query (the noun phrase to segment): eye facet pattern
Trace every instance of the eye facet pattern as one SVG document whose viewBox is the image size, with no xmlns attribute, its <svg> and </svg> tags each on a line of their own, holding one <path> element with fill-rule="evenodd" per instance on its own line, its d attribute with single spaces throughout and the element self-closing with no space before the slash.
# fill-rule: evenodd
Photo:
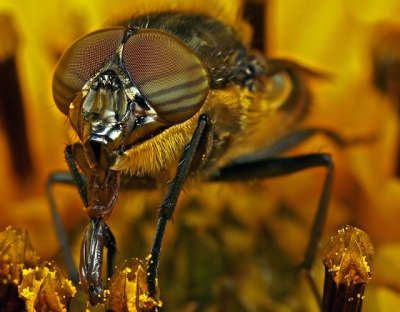
<svg viewBox="0 0 400 312">
<path fill-rule="evenodd" d="M 138 89 L 161 118 L 170 123 L 179 123 L 185 121 L 197 113 L 206 100 L 209 89 L 209 76 L 204 64 L 201 60 L 185 43 L 171 35 L 161 31 L 153 29 L 142 29 L 127 40 L 123 52 L 123 62 L 131 78 Z"/>
<path fill-rule="evenodd" d="M 123 39 L 126 32 L 126 28 L 120 27 L 114 27 L 93 32 L 79 39 L 68 48 L 59 61 L 56 68 L 53 79 L 53 94 L 56 105 L 67 116 L 70 104 L 76 95 L 90 78 L 102 68 L 105 64 L 116 52 Z"/>
</svg>

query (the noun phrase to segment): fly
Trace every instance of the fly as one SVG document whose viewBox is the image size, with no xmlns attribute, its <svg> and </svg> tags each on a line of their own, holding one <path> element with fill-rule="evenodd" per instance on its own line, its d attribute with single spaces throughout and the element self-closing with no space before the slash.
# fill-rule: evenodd
<svg viewBox="0 0 400 312">
<path fill-rule="evenodd" d="M 163 238 L 167 223 L 172 218 L 179 195 L 187 178 L 193 175 L 204 182 L 223 181 L 243 181 L 284 175 L 315 167 L 325 167 L 327 172 L 303 265 L 311 281 L 311 268 L 325 220 L 332 184 L 333 164 L 328 154 L 310 154 L 284 158 L 276 155 L 310 136 L 315 130 L 296 130 L 296 126 L 309 110 L 309 95 L 299 74 L 300 67 L 287 61 L 269 59 L 244 44 L 236 31 L 214 17 L 201 14 L 168 11 L 136 16 L 115 26 L 93 32 L 79 39 L 68 48 L 59 61 L 53 78 L 53 96 L 58 109 L 69 118 L 71 144 L 64 150 L 71 176 L 55 174 L 51 177 L 49 187 L 54 182 L 74 182 L 83 200 L 89 220 L 81 247 L 79 277 L 87 299 L 93 305 L 102 303 L 105 287 L 101 277 L 103 249 L 107 248 L 108 276 L 113 275 L 116 250 L 115 238 L 106 223 L 116 203 L 121 184 L 127 184 L 131 189 L 139 186 L 132 181 L 142 180 L 162 184 L 169 180 L 168 189 L 159 208 L 159 218 L 153 243 L 147 261 L 148 296 L 158 301 L 157 272 Z M 62 227 L 53 203 L 53 213 L 58 229 Z M 63 252 L 68 255 L 68 245 L 62 243 Z M 60 241 L 65 241 L 65 235 L 59 231 Z"/>
</svg>

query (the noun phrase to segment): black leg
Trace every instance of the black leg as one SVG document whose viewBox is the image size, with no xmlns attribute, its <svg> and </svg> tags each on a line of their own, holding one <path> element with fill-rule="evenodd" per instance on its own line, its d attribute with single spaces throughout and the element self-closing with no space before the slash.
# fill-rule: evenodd
<svg viewBox="0 0 400 312">
<path fill-rule="evenodd" d="M 213 178 L 214 181 L 240 181 L 280 176 L 315 167 L 325 167 L 327 171 L 317 210 L 310 233 L 310 237 L 302 266 L 305 271 L 313 291 L 319 302 L 321 298 L 312 276 L 311 272 L 311 268 L 318 249 L 318 245 L 321 237 L 327 213 L 331 192 L 333 180 L 333 163 L 329 154 L 311 154 L 306 155 L 287 158 L 274 158 L 245 163 L 245 162 L 223 168 L 216 172 Z"/>
<path fill-rule="evenodd" d="M 182 159 L 179 164 L 177 173 L 170 186 L 166 194 L 160 207 L 158 223 L 155 236 L 148 261 L 147 279 L 149 295 L 155 299 L 159 299 L 156 288 L 156 282 L 158 265 L 162 242 L 166 227 L 167 221 L 171 219 L 180 193 L 185 181 L 194 155 L 197 149 L 199 142 L 207 123 L 207 115 L 200 115 L 198 124 L 191 141 L 185 148 L 185 149 Z"/>
<path fill-rule="evenodd" d="M 52 192 L 52 187 L 55 183 L 76 185 L 80 195 L 86 206 L 88 204 L 86 186 L 86 178 L 79 173 L 73 158 L 71 146 L 67 146 L 64 151 L 66 159 L 70 172 L 60 172 L 51 174 L 48 179 L 47 184 L 47 192 L 54 224 L 57 236 L 60 243 L 60 247 L 64 255 L 69 276 L 74 283 L 79 283 L 79 274 L 74 264 L 73 259 L 68 242 L 68 237 L 65 230 L 59 213 L 56 206 Z"/>
<path fill-rule="evenodd" d="M 65 172 L 60 172 L 56 173 L 52 173 L 49 177 L 47 183 L 47 193 L 50 204 L 51 212 L 55 229 L 62 252 L 63 252 L 67 269 L 70 278 L 76 285 L 79 281 L 79 275 L 77 269 L 74 264 L 72 255 L 69 246 L 68 241 L 68 237 L 64 228 L 60 215 L 56 206 L 52 192 L 52 188 L 53 184 L 60 183 L 65 184 L 69 184 L 73 185 L 74 183 L 70 173 Z"/>
</svg>

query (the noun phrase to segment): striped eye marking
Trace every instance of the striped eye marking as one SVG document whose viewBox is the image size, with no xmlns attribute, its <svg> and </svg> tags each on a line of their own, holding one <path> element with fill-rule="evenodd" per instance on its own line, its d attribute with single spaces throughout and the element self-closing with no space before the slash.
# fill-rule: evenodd
<svg viewBox="0 0 400 312">
<path fill-rule="evenodd" d="M 122 56 L 124 64 L 131 78 L 138 89 L 148 102 L 161 118 L 170 123 L 180 123 L 190 118 L 195 115 L 204 103 L 207 97 L 209 89 L 209 76 L 205 66 L 202 61 L 185 43 L 171 35 L 161 31 L 153 29 L 142 29 L 128 39 L 124 47 Z"/>
<path fill-rule="evenodd" d="M 206 100 L 209 90 L 210 80 L 207 68 L 203 62 L 191 48 L 179 39 L 165 32 L 154 29 L 141 29 L 128 38 L 124 45 L 122 53 L 122 63 L 133 82 L 139 91 L 158 115 L 165 121 L 174 124 L 184 122 L 197 113 Z M 124 40 L 128 28 L 120 27 L 114 27 L 93 32 L 79 39 L 67 49 L 61 58 L 56 68 L 53 81 L 53 94 L 57 107 L 67 116 L 70 104 L 94 73 L 99 73 L 104 70 L 108 60 L 117 57 L 118 48 Z"/>
</svg>

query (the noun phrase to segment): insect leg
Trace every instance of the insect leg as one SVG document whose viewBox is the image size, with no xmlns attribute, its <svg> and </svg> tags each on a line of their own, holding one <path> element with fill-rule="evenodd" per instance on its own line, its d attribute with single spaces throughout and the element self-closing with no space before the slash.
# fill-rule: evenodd
<svg viewBox="0 0 400 312">
<path fill-rule="evenodd" d="M 160 207 L 158 223 L 153 243 L 148 261 L 147 279 L 149 295 L 157 300 L 158 295 L 156 288 L 157 268 L 158 270 L 159 259 L 163 237 L 165 232 L 167 221 L 171 219 L 180 193 L 187 176 L 193 157 L 197 149 L 199 142 L 207 123 L 207 115 L 201 115 L 196 129 L 190 143 L 186 146 L 181 160 L 178 166 L 178 170 L 166 194 Z"/>
<path fill-rule="evenodd" d="M 75 184 L 69 172 L 57 172 L 50 175 L 47 181 L 47 195 L 49 200 L 51 212 L 55 229 L 61 249 L 64 255 L 67 269 L 70 279 L 75 283 L 79 283 L 79 277 L 77 269 L 74 264 L 72 254 L 69 248 L 68 237 L 65 230 L 58 210 L 56 206 L 52 192 L 52 186 L 57 183 L 68 184 Z"/>
<path fill-rule="evenodd" d="M 320 240 L 325 222 L 329 202 L 331 194 L 333 179 L 333 172 L 334 166 L 330 155 L 326 154 L 310 154 L 306 155 L 284 158 L 273 158 L 247 163 L 243 162 L 222 168 L 214 174 L 213 181 L 239 181 L 273 177 L 289 174 L 309 168 L 324 166 L 327 171 L 317 210 L 311 230 L 309 241 L 302 266 L 306 273 L 307 278 L 318 301 L 322 300 L 316 286 L 311 272 L 311 268 L 318 249 L 318 245 Z"/>
<path fill-rule="evenodd" d="M 76 185 L 80 195 L 86 205 L 88 201 L 87 198 L 86 184 L 85 177 L 80 175 L 72 156 L 71 146 L 67 146 L 64 151 L 66 159 L 70 172 L 62 172 L 52 173 L 49 177 L 47 183 L 47 192 L 56 233 L 60 244 L 60 247 L 64 255 L 68 273 L 71 280 L 75 283 L 79 283 L 79 275 L 77 269 L 74 264 L 73 259 L 68 242 L 68 237 L 65 230 L 58 210 L 55 203 L 52 191 L 53 185 L 57 183 Z"/>
</svg>

